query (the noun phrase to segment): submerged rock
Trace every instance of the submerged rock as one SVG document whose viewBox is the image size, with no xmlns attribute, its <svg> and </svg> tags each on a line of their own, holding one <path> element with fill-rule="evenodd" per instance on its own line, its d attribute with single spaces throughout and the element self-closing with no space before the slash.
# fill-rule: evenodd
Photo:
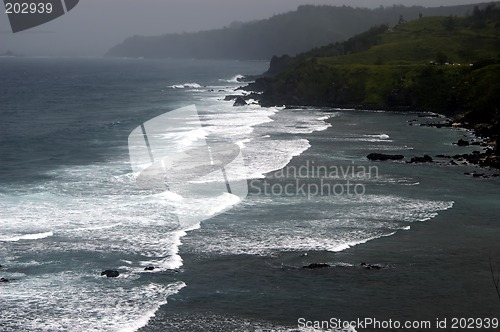
<svg viewBox="0 0 500 332">
<path fill-rule="evenodd" d="M 10 282 L 10 280 L 2 277 L 1 279 L 0 277 L 0 282 L 5 283 Z"/>
<path fill-rule="evenodd" d="M 371 153 L 366 157 L 370 160 L 375 161 L 380 160 L 378 161 L 395 160 L 399 160 L 404 159 L 404 156 L 402 155 L 391 155 L 379 153 Z"/>
<path fill-rule="evenodd" d="M 441 116 L 438 114 L 430 113 L 428 114 L 422 114 L 418 115 L 418 117 L 423 118 L 437 118 Z"/>
<path fill-rule="evenodd" d="M 148 266 L 143 269 L 146 271 L 152 271 L 156 268 L 153 266 Z"/>
<path fill-rule="evenodd" d="M 408 162 L 411 163 L 424 163 L 433 162 L 433 158 L 428 155 L 424 155 L 423 157 L 414 157 Z"/>
<path fill-rule="evenodd" d="M 475 178 L 488 178 L 488 176 L 486 174 L 482 173 L 474 173 L 471 175 Z"/>
<path fill-rule="evenodd" d="M 471 144 L 467 141 L 462 139 L 458 139 L 460 140 L 456 143 L 459 146 L 468 146 Z"/>
<path fill-rule="evenodd" d="M 444 123 L 421 123 L 420 126 L 432 127 L 439 128 L 452 127 L 452 122 L 448 121 Z"/>
<path fill-rule="evenodd" d="M 318 269 L 323 268 L 330 267 L 330 265 L 325 263 L 312 263 L 308 265 L 301 267 L 304 269 Z"/>
<path fill-rule="evenodd" d="M 380 269 L 383 268 L 379 265 L 373 264 L 361 263 L 360 266 L 366 269 Z"/>
<path fill-rule="evenodd" d="M 110 278 L 114 278 L 119 276 L 121 274 L 118 271 L 114 270 L 106 270 L 102 272 L 101 271 L 101 276 L 105 275 L 106 277 Z"/>
</svg>

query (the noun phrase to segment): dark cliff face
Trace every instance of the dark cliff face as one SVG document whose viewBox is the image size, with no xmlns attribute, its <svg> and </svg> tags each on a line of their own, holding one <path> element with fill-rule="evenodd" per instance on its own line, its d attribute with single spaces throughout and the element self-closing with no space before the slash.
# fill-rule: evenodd
<svg viewBox="0 0 500 332">
<path fill-rule="evenodd" d="M 276 56 L 276 55 L 271 58 L 269 69 L 262 75 L 265 76 L 275 76 L 281 73 L 282 72 L 295 61 L 295 58 L 288 55 Z"/>
<path fill-rule="evenodd" d="M 260 100 L 261 106 L 280 106 L 285 105 L 376 109 L 430 111 L 438 112 L 454 118 L 484 136 L 496 137 L 499 135 L 500 109 L 500 65 L 491 65 L 481 69 L 467 68 L 459 72 L 452 68 L 445 68 L 416 65 L 403 68 L 344 66 L 326 68 L 314 63 L 286 71 L 273 78 L 265 77 L 258 79 L 250 87 L 255 90 L 263 92 Z"/>
</svg>

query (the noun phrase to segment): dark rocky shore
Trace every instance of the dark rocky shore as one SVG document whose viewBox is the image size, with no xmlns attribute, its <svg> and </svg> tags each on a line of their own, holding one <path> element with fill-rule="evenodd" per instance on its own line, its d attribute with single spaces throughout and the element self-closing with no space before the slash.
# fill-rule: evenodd
<svg viewBox="0 0 500 332">
<path fill-rule="evenodd" d="M 459 127 L 472 130 L 478 139 L 470 142 L 461 139 L 456 145 L 478 145 L 478 152 L 454 158 L 485 167 L 500 168 L 500 107 L 500 68 L 499 45 L 491 42 L 497 35 L 492 33 L 500 24 L 500 9 L 494 3 L 482 8 L 476 7 L 472 16 L 451 18 L 439 17 L 430 17 L 408 22 L 402 21 L 394 27 L 383 25 L 374 27 L 341 43 L 333 44 L 294 56 L 275 56 L 271 59 L 269 68 L 263 75 L 250 77 L 252 81 L 245 87 L 239 88 L 248 92 L 245 98 L 257 100 L 261 106 L 309 107 L 374 110 L 420 113 L 419 118 L 432 118 L 434 122 L 414 120 L 408 124 L 441 128 L 448 127 Z M 469 45 L 466 52 L 448 46 L 456 44 Z M 426 52 L 415 51 L 415 43 Z M 472 46 L 470 39 L 471 33 L 476 37 Z M 411 45 L 407 43 L 408 39 L 415 40 Z M 413 162 L 423 162 L 422 158 Z M 433 162 L 426 157 L 426 162 Z"/>
<path fill-rule="evenodd" d="M 439 113 L 439 109 L 434 112 L 420 112 L 416 119 L 410 120 L 408 125 L 413 126 L 423 126 L 439 128 L 461 128 L 472 130 L 477 138 L 471 141 L 461 139 L 455 143 L 458 146 L 477 146 L 479 150 L 476 150 L 471 153 L 458 155 L 449 156 L 439 155 L 434 157 L 441 159 L 448 159 L 447 165 L 454 166 L 464 164 L 472 164 L 488 168 L 500 169 L 500 149 L 498 144 L 498 140 L 500 129 L 498 123 L 489 124 L 482 121 L 477 121 L 473 118 L 468 118 L 469 121 L 464 121 L 464 114 L 459 114 L 453 117 L 449 116 L 449 111 Z M 248 92 L 243 95 L 229 95 L 225 97 L 225 101 L 234 101 L 234 106 L 239 106 L 246 105 L 249 100 L 255 100 L 263 107 L 270 106 L 263 102 L 263 96 L 265 96 L 266 90 L 262 90 L 261 83 L 257 80 L 257 86 L 251 81 L 249 85 L 236 89 Z M 288 105 L 281 105 L 288 109 L 307 109 L 307 107 L 341 108 L 348 109 L 369 110 L 371 109 L 376 110 L 381 109 L 360 105 L 333 104 L 328 106 L 312 104 L 304 107 L 300 102 L 300 106 Z M 387 155 L 382 153 L 374 152 L 367 156 L 368 159 L 373 161 L 402 160 L 406 157 L 402 155 Z M 431 157 L 426 155 L 421 157 L 413 157 L 406 163 L 431 163 L 436 161 Z M 402 106 L 396 107 L 388 105 L 385 109 L 396 112 L 419 112 L 410 106 L 404 107 Z M 467 174 L 466 175 L 485 178 L 487 175 L 483 173 L 477 173 Z M 422 121 L 422 118 L 440 119 L 441 121 L 429 122 Z M 270 75 L 266 72 L 266 73 L 259 77 L 264 80 Z M 258 77 L 252 76 L 246 80 L 242 79 L 243 82 L 253 79 L 259 79 Z"/>
</svg>

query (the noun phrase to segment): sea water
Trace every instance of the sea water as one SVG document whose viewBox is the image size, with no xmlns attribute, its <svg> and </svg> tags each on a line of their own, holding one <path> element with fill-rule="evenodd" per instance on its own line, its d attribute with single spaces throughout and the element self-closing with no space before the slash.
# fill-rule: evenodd
<svg viewBox="0 0 500 332">
<path fill-rule="evenodd" d="M 15 280 L 0 285 L 1 326 L 4 331 L 98 331 L 102 330 L 135 331 L 143 327 L 147 329 L 196 330 L 196 326 L 210 330 L 241 330 L 245 327 L 287 329 L 293 321 L 281 311 L 298 312 L 294 295 L 259 291 L 276 272 L 260 274 L 250 271 L 261 264 L 280 271 L 299 268 L 307 255 L 316 252 L 336 253 L 411 230 L 415 224 L 429 223 L 443 212 L 454 208 L 456 198 L 437 189 L 444 167 L 369 162 L 365 156 L 372 151 L 408 155 L 465 153 L 469 148 L 458 149 L 451 143 L 470 132 L 407 126 L 414 115 L 350 110 L 263 108 L 255 104 L 237 107 L 223 98 L 230 94 L 242 94 L 238 80 L 243 74 L 257 74 L 266 70 L 266 62 L 173 60 L 8 58 L 0 60 L 1 85 L 0 90 L 0 276 Z M 154 117 L 187 105 L 196 105 L 204 131 L 235 143 L 241 148 L 244 164 L 240 173 L 249 183 L 249 194 L 243 201 L 235 200 L 228 194 L 197 204 L 196 209 L 207 216 L 205 221 L 187 228 L 180 227 L 176 215 L 184 205 L 169 191 L 152 193 L 138 190 L 129 160 L 127 139 L 132 130 Z M 313 172 L 321 166 L 337 172 L 327 185 L 352 183 L 363 189 L 363 194 L 323 193 L 296 190 L 304 185 L 321 184 L 322 176 Z M 240 264 L 245 286 L 228 283 L 211 284 L 207 293 L 207 281 L 215 275 L 229 271 Z M 121 272 L 118 278 L 101 278 L 100 271 L 114 268 Z M 328 260 L 332 266 L 350 267 L 358 263 Z M 276 312 L 265 309 L 265 302 L 282 304 Z M 376 172 L 360 174 L 353 171 L 376 165 Z M 204 326 L 211 306 L 218 313 Z M 196 213 L 191 205 L 180 213 Z M 155 266 L 154 271 L 144 271 L 147 266 Z M 182 303 L 197 303 L 185 309 Z M 300 166 L 307 174 L 297 175 Z M 276 191 L 287 187 L 291 192 Z"/>
</svg>

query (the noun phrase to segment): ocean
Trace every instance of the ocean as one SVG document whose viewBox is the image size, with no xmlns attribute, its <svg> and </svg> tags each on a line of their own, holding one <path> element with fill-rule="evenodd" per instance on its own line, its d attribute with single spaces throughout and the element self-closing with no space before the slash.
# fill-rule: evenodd
<svg viewBox="0 0 500 332">
<path fill-rule="evenodd" d="M 419 155 L 452 155 L 472 152 L 477 146 L 461 147 L 452 144 L 462 138 L 475 139 L 472 132 L 458 128 L 435 128 L 408 124 L 443 120 L 426 114 L 336 109 L 308 109 L 263 108 L 253 103 L 236 107 L 224 96 L 242 93 L 238 79 L 242 75 L 263 73 L 268 62 L 177 60 L 35 58 L 0 58 L 0 277 L 11 280 L 0 284 L 0 325 L 2 331 L 272 331 L 381 330 L 372 326 L 343 328 L 302 326 L 299 321 L 352 320 L 369 317 L 381 320 L 432 321 L 457 318 L 491 319 L 500 317 L 500 303 L 493 284 L 490 263 L 500 268 L 500 178 L 474 178 L 463 173 L 482 170 L 472 165 L 447 166 L 448 160 L 437 158 L 435 163 L 371 162 L 365 157 L 372 152 L 404 155 L 406 160 Z M 129 152 L 129 135 L 148 120 L 194 104 L 197 109 L 203 137 L 213 137 L 238 145 L 243 162 L 232 171 L 249 186 L 245 198 L 226 192 L 192 202 L 172 191 L 139 190 Z M 189 145 L 197 140 L 174 135 L 167 139 Z M 203 215 L 190 225 L 179 223 L 182 216 Z M 100 276 L 105 269 L 119 270 L 117 279 Z M 313 263 L 328 265 L 317 269 L 303 268 Z"/>
</svg>

